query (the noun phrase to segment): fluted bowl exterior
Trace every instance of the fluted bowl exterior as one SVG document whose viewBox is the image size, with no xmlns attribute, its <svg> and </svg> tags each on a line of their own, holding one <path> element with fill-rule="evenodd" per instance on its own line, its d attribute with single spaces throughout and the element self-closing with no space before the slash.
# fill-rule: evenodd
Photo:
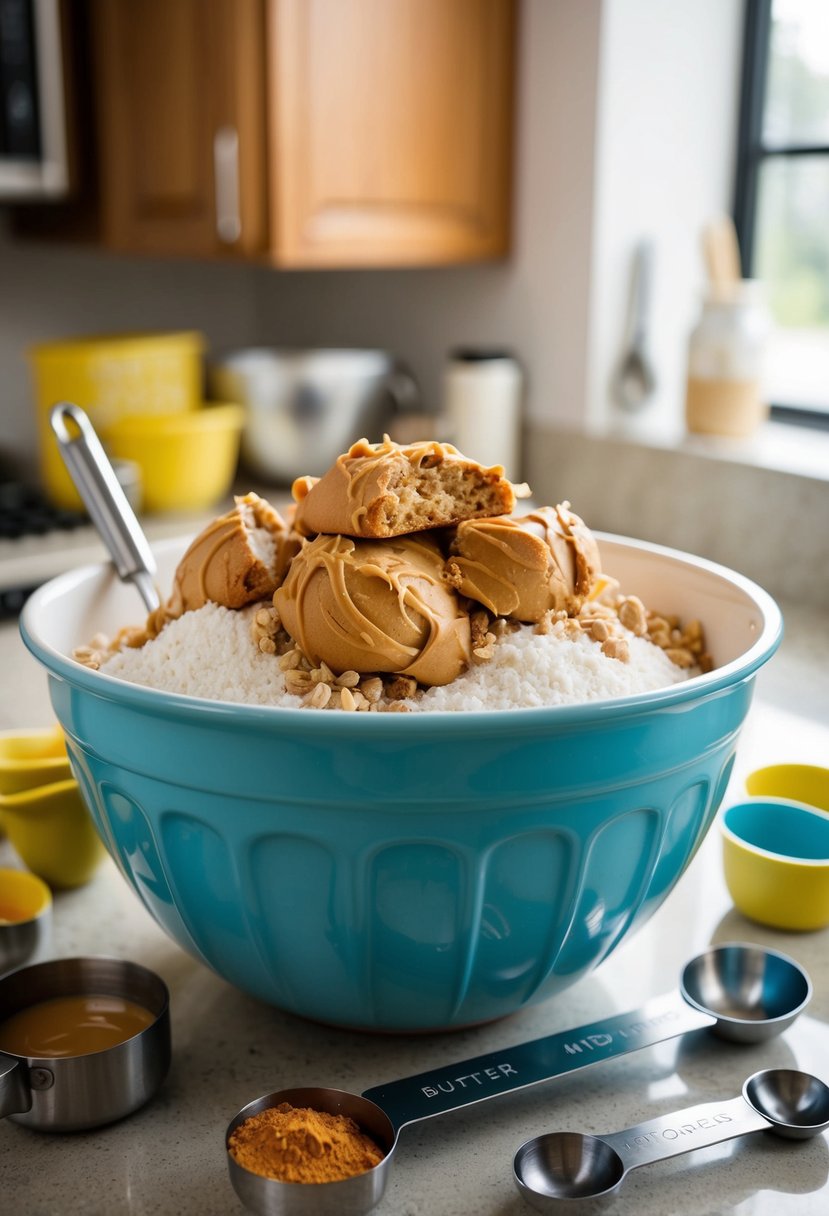
<svg viewBox="0 0 829 1216">
<path fill-rule="evenodd" d="M 726 658 L 713 672 L 653 693 L 583 705 L 484 713 L 364 714 L 242 706 L 175 696 L 125 683 L 79 666 L 66 655 L 101 626 L 102 615 L 119 624 L 136 616 L 135 605 L 107 567 L 89 568 L 56 578 L 28 601 L 20 624 L 25 642 L 48 671 L 52 704 L 65 731 L 72 767 L 106 847 L 145 907 L 174 940 L 236 986 L 273 1005 L 332 1024 L 382 1030 L 437 1030 L 491 1020 L 562 990 L 595 967 L 663 902 L 694 855 L 721 803 L 758 669 L 771 657 L 781 638 L 780 612 L 764 591 L 735 573 L 696 558 L 621 538 L 602 537 L 603 566 L 655 607 L 701 617 L 713 648 Z M 168 546 L 160 556 L 171 571 L 183 546 Z"/>
</svg>

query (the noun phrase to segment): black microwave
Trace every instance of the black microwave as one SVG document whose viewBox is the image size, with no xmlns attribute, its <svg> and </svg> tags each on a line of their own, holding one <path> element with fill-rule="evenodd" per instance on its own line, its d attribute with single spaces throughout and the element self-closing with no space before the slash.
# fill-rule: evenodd
<svg viewBox="0 0 829 1216">
<path fill-rule="evenodd" d="M 62 0 L 0 0 L 0 201 L 60 198 L 69 192 L 71 186 L 67 134 L 65 39 L 63 25 Z"/>
</svg>

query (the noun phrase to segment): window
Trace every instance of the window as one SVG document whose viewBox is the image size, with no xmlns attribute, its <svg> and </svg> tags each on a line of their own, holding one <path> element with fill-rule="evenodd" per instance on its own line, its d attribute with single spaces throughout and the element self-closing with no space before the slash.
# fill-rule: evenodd
<svg viewBox="0 0 829 1216">
<path fill-rule="evenodd" d="M 768 370 L 768 385 L 775 417 L 829 426 L 829 0 L 747 0 L 735 215 L 744 273 L 764 280 L 775 325 Z"/>
</svg>

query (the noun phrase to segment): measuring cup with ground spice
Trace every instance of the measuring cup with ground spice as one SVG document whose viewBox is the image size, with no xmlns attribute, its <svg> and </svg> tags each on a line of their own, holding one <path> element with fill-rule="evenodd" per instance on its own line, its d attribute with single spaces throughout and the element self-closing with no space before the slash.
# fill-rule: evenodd
<svg viewBox="0 0 829 1216">
<path fill-rule="evenodd" d="M 238 1112 L 226 1131 L 226 1149 L 231 1182 L 243 1204 L 263 1216 L 364 1216 L 383 1196 L 401 1129 L 405 1126 L 510 1092 L 514 1092 L 691 1031 L 707 1029 L 734 1043 L 760 1043 L 785 1031 L 808 1003 L 812 989 L 808 976 L 794 960 L 775 951 L 748 944 L 734 943 L 712 947 L 689 961 L 682 970 L 679 989 L 648 1000 L 636 1010 L 369 1089 L 358 1095 L 330 1088 L 299 1088 L 279 1091 L 257 1099 Z M 332 1122 L 312 1116 L 336 1116 Z"/>
</svg>

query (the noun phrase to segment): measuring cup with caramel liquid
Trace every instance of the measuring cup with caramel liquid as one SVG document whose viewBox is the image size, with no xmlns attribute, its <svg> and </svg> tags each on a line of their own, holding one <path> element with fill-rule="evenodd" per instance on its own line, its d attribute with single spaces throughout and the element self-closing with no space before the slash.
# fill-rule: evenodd
<svg viewBox="0 0 829 1216">
<path fill-rule="evenodd" d="M 168 1073 L 171 1051 L 168 989 L 157 974 L 130 961 L 92 957 L 55 960 L 23 968 L 0 979 L 0 1114 L 24 1125 L 46 1131 L 72 1131 L 92 1128 L 121 1119 L 146 1103 L 155 1093 Z"/>
</svg>

